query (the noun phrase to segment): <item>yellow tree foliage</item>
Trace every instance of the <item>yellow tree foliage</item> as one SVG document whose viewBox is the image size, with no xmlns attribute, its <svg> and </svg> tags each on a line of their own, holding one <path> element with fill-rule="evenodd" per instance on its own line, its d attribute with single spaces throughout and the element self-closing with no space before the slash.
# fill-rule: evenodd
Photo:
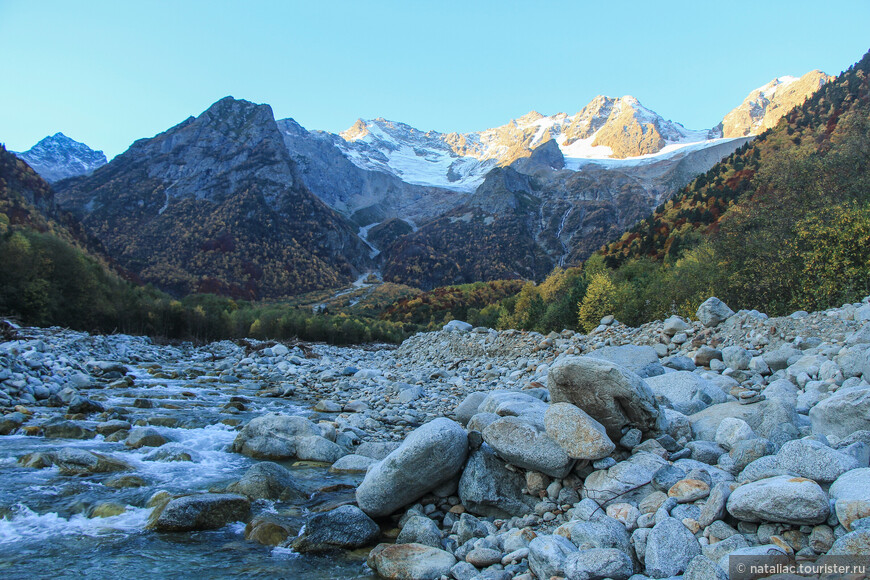
<svg viewBox="0 0 870 580">
<path fill-rule="evenodd" d="M 612 312 L 614 296 L 616 291 L 615 286 L 606 272 L 598 272 L 592 275 L 584 297 L 580 303 L 578 313 L 578 323 L 587 333 L 597 327 L 601 319 Z"/>
</svg>

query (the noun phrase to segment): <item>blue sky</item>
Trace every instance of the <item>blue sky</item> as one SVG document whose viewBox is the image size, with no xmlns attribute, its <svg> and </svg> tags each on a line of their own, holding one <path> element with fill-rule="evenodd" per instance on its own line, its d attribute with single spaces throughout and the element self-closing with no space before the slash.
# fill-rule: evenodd
<svg viewBox="0 0 870 580">
<path fill-rule="evenodd" d="M 472 131 L 500 125 L 533 109 L 545 114 L 578 111 L 596 95 L 632 95 L 662 115 L 694 129 L 712 127 L 751 90 L 781 75 L 800 75 L 815 68 L 836 75 L 870 50 L 870 2 L 864 0 L 821 3 L 814 1 L 651 2 L 461 1 L 292 1 L 152 0 L 70 1 L 0 0 L 0 141 L 13 150 L 26 150 L 42 137 L 60 131 L 112 156 L 123 151 L 136 139 L 155 135 L 227 95 L 272 105 L 276 118 L 293 117 L 306 128 L 342 131 L 359 118 L 383 117 L 403 121 L 423 130 Z"/>
</svg>

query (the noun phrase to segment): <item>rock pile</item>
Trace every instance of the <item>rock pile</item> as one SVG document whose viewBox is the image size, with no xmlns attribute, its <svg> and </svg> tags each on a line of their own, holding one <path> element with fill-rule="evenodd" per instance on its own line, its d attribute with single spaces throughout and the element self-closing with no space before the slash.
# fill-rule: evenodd
<svg viewBox="0 0 870 580">
<path fill-rule="evenodd" d="M 300 534 L 284 526 L 274 540 L 298 551 L 352 549 L 382 541 L 369 552 L 368 565 L 383 578 L 685 578 L 725 577 L 729 554 L 778 553 L 815 557 L 824 554 L 867 553 L 870 545 L 870 305 L 867 300 L 822 312 L 771 319 L 753 310 L 736 312 L 712 297 L 697 312 L 697 322 L 674 318 L 629 329 L 610 317 L 588 336 L 567 331 L 545 335 L 451 325 L 440 332 L 412 336 L 396 351 L 315 347 L 307 359 L 300 350 L 274 345 L 250 353 L 228 342 L 207 347 L 222 354 L 214 381 L 259 381 L 258 399 L 289 399 L 311 411 L 261 414 L 240 426 L 230 451 L 262 461 L 225 492 L 165 498 L 152 517 L 151 528 L 182 531 L 250 517 L 251 500 L 297 501 L 304 495 L 290 470 L 266 461 L 317 461 L 331 464 L 333 473 L 360 473 L 352 502 L 310 517 Z M 92 362 L 70 355 L 74 339 L 31 329 L 35 336 L 0 345 L 1 430 L 65 438 L 115 437 L 131 446 L 172 449 L 173 443 L 113 415 L 99 389 L 130 383 L 125 365 L 190 354 L 154 348 L 143 339 L 89 339 Z M 89 452 L 22 457 L 23 465 L 50 465 L 83 472 L 128 470 L 132 467 Z M 261 513 L 248 526 L 273 539 L 276 525 Z M 32 410 L 62 405 L 66 413 L 47 417 Z M 193 524 L 178 521 L 178 513 L 193 512 Z"/>
</svg>

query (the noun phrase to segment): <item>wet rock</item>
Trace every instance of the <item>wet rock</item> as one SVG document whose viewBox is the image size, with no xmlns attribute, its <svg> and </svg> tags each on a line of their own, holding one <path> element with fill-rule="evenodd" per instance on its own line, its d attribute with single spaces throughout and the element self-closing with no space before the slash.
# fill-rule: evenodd
<svg viewBox="0 0 870 580">
<path fill-rule="evenodd" d="M 126 506 L 124 505 L 112 502 L 104 502 L 96 505 L 90 512 L 88 518 L 103 518 L 116 516 L 126 512 Z"/>
<path fill-rule="evenodd" d="M 270 462 L 261 462 L 250 467 L 242 478 L 237 482 L 232 484 L 227 488 L 230 492 L 244 495 L 252 499 L 263 499 L 287 501 L 292 500 L 305 499 L 309 496 L 301 488 L 289 470 L 277 464 Z"/>
<path fill-rule="evenodd" d="M 436 580 L 443 576 L 448 576 L 452 567 L 456 564 L 456 558 L 451 554 L 443 550 L 424 545 L 412 544 L 379 544 L 370 552 L 367 563 L 380 577 L 389 580 Z"/>
<path fill-rule="evenodd" d="M 129 422 L 121 420 L 111 420 L 96 424 L 95 430 L 99 435 L 108 436 L 119 431 L 131 429 L 131 424 Z"/>
<path fill-rule="evenodd" d="M 778 476 L 745 484 L 732 491 L 727 501 L 727 511 L 737 519 L 749 522 L 777 522 L 801 525 L 822 523 L 826 520 L 830 512 L 828 496 L 816 482 L 800 477 Z"/>
<path fill-rule="evenodd" d="M 125 462 L 103 454 L 95 453 L 72 447 L 67 447 L 51 455 L 52 459 L 62 475 L 81 475 L 95 473 L 107 473 L 132 470 L 131 466 Z"/>
<path fill-rule="evenodd" d="M 17 463 L 23 467 L 39 469 L 51 467 L 54 463 L 50 453 L 37 452 L 22 456 L 18 459 Z"/>
<path fill-rule="evenodd" d="M 523 417 L 507 416 L 492 422 L 483 429 L 483 439 L 506 461 L 517 466 L 541 472 L 554 477 L 564 477 L 571 469 L 573 462 L 564 449 L 548 436 L 543 425 L 531 421 Z"/>
<path fill-rule="evenodd" d="M 256 459 L 267 459 L 272 460 L 287 459 L 295 457 L 299 437 L 321 436 L 321 432 L 315 424 L 302 417 L 272 413 L 253 419 L 240 431 L 232 445 L 232 451 L 243 454 Z"/>
<path fill-rule="evenodd" d="M 615 445 L 608 437 L 606 431 L 602 425 L 583 411 L 570 403 L 555 403 L 550 405 L 545 415 L 545 426 L 546 432 L 572 459 L 581 459 L 596 460 L 610 455 L 615 449 Z"/>
<path fill-rule="evenodd" d="M 155 508 L 150 517 L 146 528 L 161 532 L 170 532 L 217 529 L 231 522 L 247 520 L 250 514 L 250 501 L 243 496 L 232 494 L 209 494 L 205 493 L 179 497 L 168 501 L 162 509 Z"/>
<path fill-rule="evenodd" d="M 471 453 L 459 481 L 458 493 L 463 506 L 475 514 L 490 517 L 521 516 L 531 511 L 529 499 L 522 493 L 523 476 L 518 473 L 507 470 L 503 461 L 497 457 L 489 445 L 483 444 L 480 448 Z"/>
<path fill-rule="evenodd" d="M 105 481 L 104 485 L 109 488 L 118 489 L 137 488 L 146 486 L 147 482 L 144 478 L 134 475 L 122 475 L 113 477 Z"/>
<path fill-rule="evenodd" d="M 301 533 L 292 543 L 292 548 L 300 553 L 313 552 L 322 552 L 338 548 L 345 549 L 355 549 L 372 543 L 381 535 L 378 525 L 359 508 L 351 505 L 345 505 L 331 511 L 314 515 L 308 520 Z"/>
<path fill-rule="evenodd" d="M 438 418 L 418 428 L 407 437 L 401 446 L 369 470 L 356 492 L 356 499 L 361 509 L 372 517 L 385 516 L 414 501 L 457 475 L 465 462 L 468 450 L 467 434 L 460 425 L 446 418 Z"/>
<path fill-rule="evenodd" d="M 131 429 L 125 444 L 129 447 L 135 449 L 143 447 L 160 447 L 169 441 L 155 429 L 148 427 L 138 427 Z"/>
<path fill-rule="evenodd" d="M 330 473 L 365 473 L 369 466 L 377 462 L 377 460 L 366 456 L 354 454 L 350 454 L 339 458 L 330 468 Z"/>
<path fill-rule="evenodd" d="M 268 546 L 277 546 L 283 544 L 293 532 L 292 528 L 289 524 L 274 516 L 267 514 L 262 514 L 255 517 L 246 525 L 245 532 L 245 540 L 253 541 Z"/>
<path fill-rule="evenodd" d="M 20 427 L 27 420 L 27 416 L 22 413 L 14 412 L 0 417 L 0 435 L 8 435 Z"/>
<path fill-rule="evenodd" d="M 59 422 L 43 425 L 43 433 L 46 438 L 90 439 L 96 437 L 96 432 L 72 421 L 61 421 Z"/>
<path fill-rule="evenodd" d="M 604 426 L 611 440 L 620 440 L 624 428 L 637 428 L 643 432 L 661 431 L 663 427 L 660 411 L 650 388 L 637 374 L 610 362 L 588 357 L 567 357 L 549 369 L 548 382 L 552 403 L 565 402 L 575 405 Z"/>
</svg>

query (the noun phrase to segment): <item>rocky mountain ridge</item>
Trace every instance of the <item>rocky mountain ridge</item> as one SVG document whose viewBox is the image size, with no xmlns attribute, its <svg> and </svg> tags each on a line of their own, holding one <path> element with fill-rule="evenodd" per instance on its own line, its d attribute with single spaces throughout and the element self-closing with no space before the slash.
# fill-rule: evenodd
<svg viewBox="0 0 870 580">
<path fill-rule="evenodd" d="M 83 143 L 74 140 L 59 132 L 44 138 L 26 152 L 15 153 L 18 157 L 26 162 L 42 177 L 50 183 L 66 178 L 89 174 L 108 162 L 102 151 L 95 151 Z"/>
</svg>

